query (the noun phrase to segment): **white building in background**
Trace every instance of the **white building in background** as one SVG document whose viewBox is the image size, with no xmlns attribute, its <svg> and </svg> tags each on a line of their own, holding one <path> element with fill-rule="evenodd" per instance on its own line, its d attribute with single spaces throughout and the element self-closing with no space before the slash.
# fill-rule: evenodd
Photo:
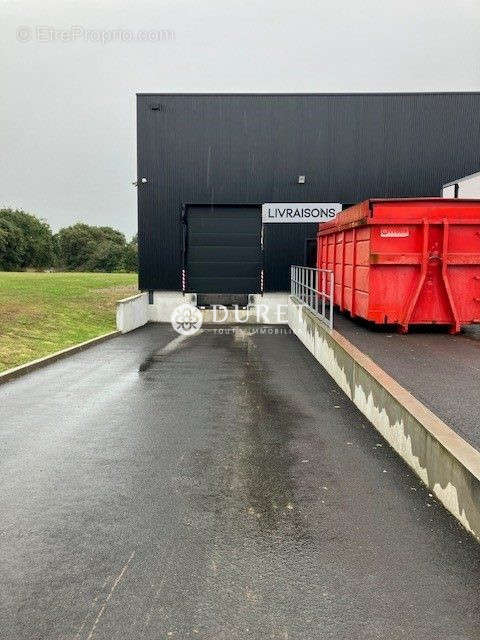
<svg viewBox="0 0 480 640">
<path fill-rule="evenodd" d="M 463 177 L 442 186 L 442 197 L 447 198 L 480 198 L 480 172 L 479 172 Z"/>
</svg>

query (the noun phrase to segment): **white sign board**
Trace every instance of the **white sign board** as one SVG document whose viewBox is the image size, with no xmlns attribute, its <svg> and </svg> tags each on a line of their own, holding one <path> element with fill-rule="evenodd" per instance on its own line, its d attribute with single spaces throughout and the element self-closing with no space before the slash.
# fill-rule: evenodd
<svg viewBox="0 0 480 640">
<path fill-rule="evenodd" d="M 337 214 L 343 209 L 341 203 L 267 203 L 262 205 L 262 223 L 306 223 L 310 222 L 317 223 L 330 221 L 336 218 Z"/>
</svg>

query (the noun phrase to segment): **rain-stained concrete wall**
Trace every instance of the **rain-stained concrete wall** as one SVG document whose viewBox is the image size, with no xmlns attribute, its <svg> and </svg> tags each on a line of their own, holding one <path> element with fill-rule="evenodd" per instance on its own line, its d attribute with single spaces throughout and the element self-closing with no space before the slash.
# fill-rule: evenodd
<svg viewBox="0 0 480 640">
<path fill-rule="evenodd" d="M 139 293 L 139 294 L 117 301 L 116 308 L 116 322 L 117 330 L 122 333 L 126 333 L 142 326 L 148 322 L 148 293 Z"/>
<path fill-rule="evenodd" d="M 335 330 L 329 330 L 316 315 L 294 298 L 290 296 L 288 308 L 288 322 L 292 330 L 365 416 L 451 513 L 480 541 L 480 453 L 465 441 L 357 348 Z"/>
<path fill-rule="evenodd" d="M 167 323 L 171 322 L 173 312 L 181 305 L 189 304 L 193 306 L 197 306 L 195 294 L 169 291 L 153 291 L 151 301 L 146 291 L 117 302 L 116 312 L 117 330 L 122 333 L 126 333 L 142 326 L 149 322 L 156 322 Z M 286 325 L 287 321 L 288 293 L 284 292 L 280 293 L 272 293 L 249 295 L 249 305 L 245 308 L 231 309 L 219 304 L 214 308 L 201 308 L 203 324 L 229 325 L 234 324 L 275 324 Z"/>
</svg>

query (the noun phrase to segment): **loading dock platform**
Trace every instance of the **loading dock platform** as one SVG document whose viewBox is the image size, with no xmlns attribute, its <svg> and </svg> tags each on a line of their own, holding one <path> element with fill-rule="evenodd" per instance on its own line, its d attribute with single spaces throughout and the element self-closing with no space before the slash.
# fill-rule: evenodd
<svg viewBox="0 0 480 640">
<path fill-rule="evenodd" d="M 373 360 L 338 331 L 327 326 L 321 315 L 293 295 L 289 299 L 288 317 L 289 325 L 300 340 L 332 377 L 344 392 L 393 448 L 407 463 L 441 502 L 476 538 L 480 540 L 480 452 L 463 438 L 438 416 L 383 369 Z"/>
<path fill-rule="evenodd" d="M 480 451 L 480 325 L 472 325 L 466 328 L 463 333 L 455 336 L 448 335 L 445 330 L 437 332 L 427 331 L 419 331 L 403 335 L 390 328 L 375 329 L 358 320 L 352 320 L 342 313 L 335 313 L 335 329 L 365 354 L 370 357 L 383 369 L 473 446 Z"/>
</svg>

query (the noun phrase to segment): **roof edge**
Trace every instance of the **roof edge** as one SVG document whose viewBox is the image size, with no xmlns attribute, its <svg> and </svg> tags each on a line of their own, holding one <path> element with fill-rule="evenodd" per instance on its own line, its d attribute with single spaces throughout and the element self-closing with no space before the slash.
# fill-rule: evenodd
<svg viewBox="0 0 480 640">
<path fill-rule="evenodd" d="M 467 175 L 442 185 L 442 188 L 454 185 L 464 181 L 478 176 L 480 177 L 480 171 Z"/>
<path fill-rule="evenodd" d="M 480 95 L 480 91 L 434 91 L 426 92 L 416 91 L 396 92 L 390 92 L 158 92 L 136 92 L 136 96 L 193 96 L 220 96 L 224 97 L 233 96 L 326 96 L 407 96 L 440 95 Z"/>
</svg>

